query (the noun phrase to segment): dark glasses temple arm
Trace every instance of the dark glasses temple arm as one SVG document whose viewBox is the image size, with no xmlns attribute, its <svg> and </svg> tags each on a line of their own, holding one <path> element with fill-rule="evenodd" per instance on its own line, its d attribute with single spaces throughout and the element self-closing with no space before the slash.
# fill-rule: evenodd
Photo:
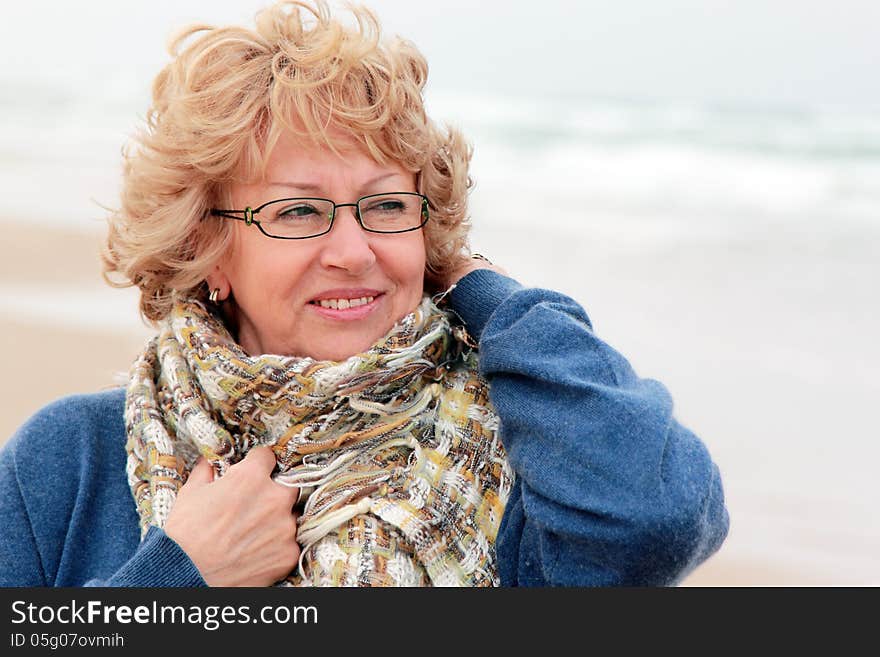
<svg viewBox="0 0 880 657">
<path fill-rule="evenodd" d="M 244 216 L 246 211 L 236 210 L 210 209 L 210 216 L 217 216 L 229 218 L 244 221 L 246 217 Z"/>
</svg>

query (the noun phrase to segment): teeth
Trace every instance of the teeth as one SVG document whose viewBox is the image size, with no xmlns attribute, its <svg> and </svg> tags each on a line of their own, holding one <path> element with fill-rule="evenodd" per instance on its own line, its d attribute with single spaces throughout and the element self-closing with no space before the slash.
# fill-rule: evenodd
<svg viewBox="0 0 880 657">
<path fill-rule="evenodd" d="M 373 301 L 375 297 L 369 296 L 353 299 L 326 299 L 316 302 L 323 307 L 335 309 L 346 309 L 367 304 Z"/>
</svg>

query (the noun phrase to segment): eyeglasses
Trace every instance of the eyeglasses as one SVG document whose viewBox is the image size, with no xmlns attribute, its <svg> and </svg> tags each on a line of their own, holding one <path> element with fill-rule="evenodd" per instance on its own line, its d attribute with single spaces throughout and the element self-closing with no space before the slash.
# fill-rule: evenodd
<svg viewBox="0 0 880 657">
<path fill-rule="evenodd" d="M 331 231 L 338 207 L 355 207 L 355 217 L 363 230 L 376 233 L 402 233 L 420 229 L 429 219 L 429 202 L 426 196 L 411 192 L 392 192 L 361 197 L 354 203 L 338 204 L 329 199 L 319 198 L 289 198 L 274 200 L 254 208 L 247 207 L 243 210 L 231 210 L 211 209 L 211 215 L 244 221 L 248 226 L 254 223 L 265 236 L 278 239 L 305 239 L 322 235 Z M 263 217 L 259 221 L 253 217 L 259 214 Z"/>
</svg>

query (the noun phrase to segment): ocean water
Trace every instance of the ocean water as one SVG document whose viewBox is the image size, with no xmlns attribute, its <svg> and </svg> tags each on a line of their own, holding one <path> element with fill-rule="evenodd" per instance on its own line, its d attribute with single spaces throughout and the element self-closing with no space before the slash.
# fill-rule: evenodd
<svg viewBox="0 0 880 657">
<path fill-rule="evenodd" d="M 434 120 L 460 127 L 475 147 L 472 172 L 477 184 L 472 196 L 475 220 L 530 225 L 545 216 L 548 230 L 564 233 L 589 229 L 614 242 L 653 244 L 681 240 L 719 239 L 759 231 L 769 223 L 824 233 L 842 228 L 880 229 L 880 113 L 800 108 L 781 109 L 581 98 L 542 98 L 436 92 L 428 88 L 427 103 Z M 142 119 L 148 103 L 143 90 L 122 81 L 102 87 L 54 87 L 11 80 L 0 86 L 0 190 L 5 200 L 0 215 L 8 219 L 30 218 L 79 226 L 100 225 L 104 206 L 114 206 L 118 192 L 121 149 Z"/>
<path fill-rule="evenodd" d="M 586 305 L 598 329 L 644 373 L 661 379 L 672 391 L 681 417 L 707 441 L 724 474 L 732 517 L 731 536 L 719 557 L 742 569 L 744 563 L 811 574 L 807 581 L 880 584 L 880 519 L 873 508 L 880 497 L 874 472 L 880 451 L 873 412 L 880 389 L 878 381 L 880 318 L 880 113 L 815 107 L 777 107 L 632 100 L 582 96 L 534 97 L 428 89 L 427 102 L 432 117 L 461 128 L 474 146 L 472 208 L 474 243 L 527 282 L 562 289 Z M 148 106 L 144 90 L 122 77 L 100 87 L 8 81 L 0 86 L 0 220 L 99 231 L 118 194 L 121 149 Z M 91 329 L 98 323 L 120 330 L 137 326 L 131 295 L 107 289 L 62 287 L 66 305 L 57 305 L 59 286 L 13 286 L 0 284 L 0 310 L 46 323 L 61 315 L 70 325 Z"/>
</svg>

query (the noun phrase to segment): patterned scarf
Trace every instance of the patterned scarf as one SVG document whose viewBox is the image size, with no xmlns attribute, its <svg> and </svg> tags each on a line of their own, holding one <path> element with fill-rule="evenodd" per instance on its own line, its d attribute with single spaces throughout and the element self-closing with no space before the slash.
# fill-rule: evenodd
<svg viewBox="0 0 880 657">
<path fill-rule="evenodd" d="M 255 445 L 271 445 L 277 459 L 275 481 L 301 489 L 302 513 L 296 538 L 302 547 L 299 565 L 280 585 L 414 585 L 473 586 L 498 584 L 494 543 L 513 477 L 497 433 L 498 419 L 489 400 L 487 382 L 477 374 L 477 354 L 466 347 L 467 334 L 426 296 L 416 310 L 402 319 L 369 350 L 338 362 L 269 355 L 249 356 L 235 342 L 221 320 L 197 300 L 179 302 L 133 366 L 126 396 L 127 472 L 145 534 L 150 524 L 163 527 L 179 491 L 200 453 L 206 457 L 221 477 Z"/>
</svg>

